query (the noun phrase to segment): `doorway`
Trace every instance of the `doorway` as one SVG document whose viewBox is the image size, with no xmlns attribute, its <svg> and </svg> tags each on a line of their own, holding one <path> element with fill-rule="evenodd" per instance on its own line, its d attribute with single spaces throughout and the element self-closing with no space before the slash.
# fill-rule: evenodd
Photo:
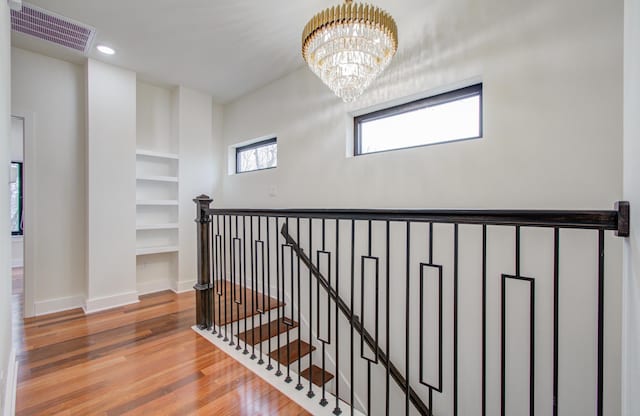
<svg viewBox="0 0 640 416">
<path fill-rule="evenodd" d="M 24 314 L 24 244 L 24 149 L 25 127 L 25 119 L 21 117 L 11 116 L 11 154 L 10 181 L 9 185 L 10 191 L 11 229 L 11 252 L 13 313 L 14 317 L 22 317 Z"/>
</svg>

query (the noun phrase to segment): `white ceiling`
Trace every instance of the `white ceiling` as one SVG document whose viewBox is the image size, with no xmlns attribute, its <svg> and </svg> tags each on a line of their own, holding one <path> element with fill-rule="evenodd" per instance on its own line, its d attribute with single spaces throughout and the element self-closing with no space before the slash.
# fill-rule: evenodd
<svg viewBox="0 0 640 416">
<path fill-rule="evenodd" d="M 107 57 L 92 49 L 90 57 L 136 71 L 143 80 L 169 85 L 182 85 L 206 91 L 212 94 L 217 101 L 226 102 L 264 85 L 304 65 L 300 52 L 301 32 L 310 17 L 324 8 L 339 4 L 340 0 L 77 0 L 27 0 L 32 4 L 95 27 L 97 31 L 94 45 L 101 43 L 111 46 L 117 51 L 116 55 Z M 56 45 L 14 32 L 11 39 L 15 46 L 76 62 L 82 62 L 83 56 Z M 402 37 L 402 21 L 430 1 L 424 0 L 372 0 L 375 4 L 391 13 L 397 21 Z"/>
</svg>

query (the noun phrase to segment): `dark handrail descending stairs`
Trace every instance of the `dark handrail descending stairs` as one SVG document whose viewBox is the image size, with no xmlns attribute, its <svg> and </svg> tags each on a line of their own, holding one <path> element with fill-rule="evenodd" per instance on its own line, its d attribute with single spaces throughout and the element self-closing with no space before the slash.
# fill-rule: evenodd
<svg viewBox="0 0 640 416">
<path fill-rule="evenodd" d="M 376 351 L 379 360 L 385 368 L 389 368 L 390 374 L 399 387 L 406 393 L 407 381 L 395 365 L 389 361 L 385 352 L 381 347 L 376 345 L 374 338 L 362 325 L 358 317 L 354 315 L 349 307 L 330 285 L 328 281 L 313 264 L 309 258 L 300 247 L 297 242 L 288 232 L 286 224 L 282 224 L 281 233 L 287 243 L 291 245 L 294 251 L 309 269 L 313 276 L 317 278 L 320 284 L 327 292 L 333 301 L 337 303 L 338 307 L 355 330 L 362 336 L 371 350 Z M 409 385 L 409 397 L 411 402 L 422 415 L 432 415 L 426 404 L 422 401 L 416 392 Z"/>
</svg>

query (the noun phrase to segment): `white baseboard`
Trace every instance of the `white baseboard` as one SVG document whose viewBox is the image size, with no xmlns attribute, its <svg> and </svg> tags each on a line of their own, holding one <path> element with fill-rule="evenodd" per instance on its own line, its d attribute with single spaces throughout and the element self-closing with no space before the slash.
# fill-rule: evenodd
<svg viewBox="0 0 640 416">
<path fill-rule="evenodd" d="M 87 299 L 83 307 L 85 314 L 90 314 L 122 306 L 139 302 L 137 290 L 132 292 L 129 292 L 115 295 L 97 298 Z"/>
<path fill-rule="evenodd" d="M 172 281 L 171 284 L 171 290 L 175 292 L 176 293 L 183 293 L 192 291 L 194 286 L 197 283 L 194 281 Z"/>
<path fill-rule="evenodd" d="M 12 348 L 10 353 L 7 371 L 4 398 L 4 416 L 15 416 L 15 406 L 17 385 L 18 363 L 16 360 L 16 356 L 15 349 Z"/>
<path fill-rule="evenodd" d="M 156 280 L 137 284 L 137 289 L 138 295 L 143 295 L 168 290 L 173 290 L 172 285 L 170 279 L 159 279 L 161 280 Z"/>
<path fill-rule="evenodd" d="M 84 296 L 69 296 L 71 297 L 58 298 L 41 301 L 36 301 L 34 304 L 34 315 L 37 316 L 49 314 L 82 307 L 84 303 Z"/>
</svg>

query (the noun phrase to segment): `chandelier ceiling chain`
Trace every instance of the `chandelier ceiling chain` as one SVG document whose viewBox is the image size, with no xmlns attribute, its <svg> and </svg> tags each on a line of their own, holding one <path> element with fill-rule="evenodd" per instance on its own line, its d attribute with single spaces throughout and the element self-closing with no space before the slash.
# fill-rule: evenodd
<svg viewBox="0 0 640 416">
<path fill-rule="evenodd" d="M 315 15 L 305 26 L 302 36 L 302 55 L 312 71 L 337 95 L 347 102 L 354 101 L 389 64 L 397 50 L 398 44 L 397 26 L 391 15 L 375 6 L 359 3 L 354 3 L 350 0 L 346 0 L 344 4 L 329 8 Z"/>
</svg>

